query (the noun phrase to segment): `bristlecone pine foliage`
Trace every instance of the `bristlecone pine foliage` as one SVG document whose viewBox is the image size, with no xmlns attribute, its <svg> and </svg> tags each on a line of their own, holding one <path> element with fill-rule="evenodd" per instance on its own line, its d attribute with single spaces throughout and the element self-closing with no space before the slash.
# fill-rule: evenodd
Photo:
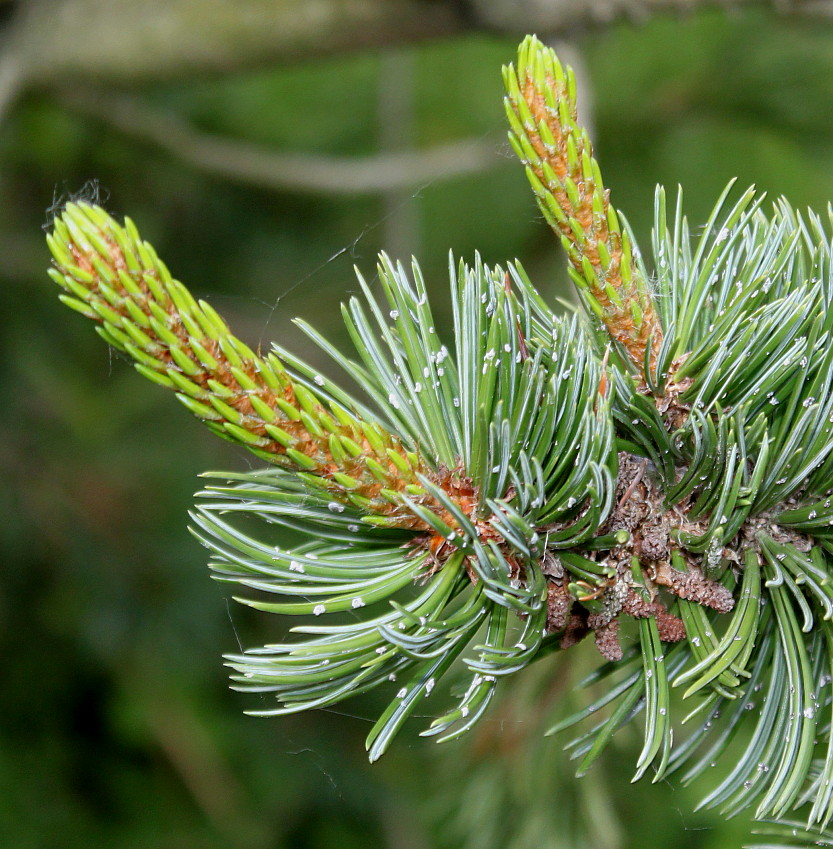
<svg viewBox="0 0 833 849">
<path fill-rule="evenodd" d="M 678 198 L 669 221 L 663 189 L 657 191 L 651 272 L 609 200 L 587 134 L 577 122 L 574 76 L 534 37 L 520 46 L 518 65 L 504 68 L 511 144 L 522 161 L 544 216 L 563 242 L 586 315 L 564 318 L 550 310 L 517 263 L 501 268 L 450 263 L 454 332 L 447 345 L 439 339 L 419 267 L 407 270 L 382 255 L 378 271 L 383 306 L 360 275 L 362 294 L 342 309 L 357 356 L 352 360 L 298 322 L 371 399 L 365 404 L 282 349 L 257 355 L 230 332 L 220 316 L 175 280 L 129 220 L 122 226 L 96 205 L 69 203 L 48 238 L 64 303 L 95 321 L 104 340 L 131 357 L 142 375 L 174 391 L 185 406 L 216 433 L 249 449 L 268 464 L 261 472 L 215 475 L 192 514 L 194 535 L 211 551 L 214 576 L 256 593 L 238 600 L 257 609 L 300 618 L 286 641 L 228 656 L 236 689 L 267 695 L 261 714 L 283 714 L 326 706 L 369 688 L 385 687 L 393 698 L 368 735 L 370 758 L 379 758 L 411 713 L 430 710 L 452 665 L 459 698 L 422 733 L 447 740 L 461 735 L 482 716 L 499 682 L 548 654 L 592 636 L 604 661 L 592 681 L 607 680 L 601 698 L 553 728 L 553 733 L 594 715 L 596 724 L 571 744 L 583 774 L 619 728 L 642 711 L 646 733 L 635 776 L 651 770 L 655 780 L 680 770 L 689 781 L 718 760 L 733 737 L 732 762 L 705 802 L 731 814 L 751 805 L 777 836 L 792 831 L 791 816 L 823 829 L 833 813 L 830 671 L 833 664 L 833 344 L 831 241 L 818 216 L 802 217 L 781 201 L 767 217 L 751 189 L 731 204 L 726 190 L 698 238 L 691 235 Z M 673 692 L 690 719 L 687 736 L 672 750 Z M 301 533 L 302 543 L 286 545 L 285 527 Z M 623 655 L 618 633 L 622 625 L 632 648 Z"/>
</svg>

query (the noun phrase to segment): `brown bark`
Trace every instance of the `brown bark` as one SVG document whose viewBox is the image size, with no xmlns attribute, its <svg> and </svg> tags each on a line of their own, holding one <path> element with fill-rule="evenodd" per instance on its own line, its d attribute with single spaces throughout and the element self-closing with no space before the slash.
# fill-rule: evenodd
<svg viewBox="0 0 833 849">
<path fill-rule="evenodd" d="M 223 72 L 265 63 L 293 63 L 330 54 L 453 34 L 461 30 L 464 22 L 453 4 L 442 0 L 28 0 L 13 23 L 10 34 L 12 45 L 32 82 L 47 83 L 77 76 L 119 83 L 165 78 L 185 73 Z"/>
<path fill-rule="evenodd" d="M 664 12 L 690 12 L 702 7 L 768 6 L 783 14 L 833 17 L 833 0 L 21 0 L 19 11 L 8 26 L 0 64 L 15 65 L 24 81 L 45 84 L 81 77 L 122 84 L 192 73 L 219 73 L 260 64 L 289 63 L 364 48 L 396 46 L 428 38 L 453 35 L 472 30 L 489 30 L 517 36 L 532 31 L 549 38 L 625 18 L 639 20 Z"/>
</svg>

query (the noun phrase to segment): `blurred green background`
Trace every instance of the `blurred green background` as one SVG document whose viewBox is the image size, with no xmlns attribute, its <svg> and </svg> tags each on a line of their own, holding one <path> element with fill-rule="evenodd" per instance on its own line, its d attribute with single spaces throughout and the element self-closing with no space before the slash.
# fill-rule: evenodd
<svg viewBox="0 0 833 849">
<path fill-rule="evenodd" d="M 212 437 L 168 396 L 142 381 L 125 362 L 111 355 L 86 322 L 58 304 L 42 234 L 50 206 L 81 191 L 99 196 L 113 213 L 130 215 L 178 277 L 213 304 L 251 345 L 276 340 L 313 359 L 318 357 L 290 322 L 297 315 L 342 342 L 338 304 L 355 289 L 354 263 L 372 278 L 376 252 L 416 253 L 443 309 L 448 251 L 497 263 L 518 256 L 548 299 L 567 295 L 560 258 L 504 139 L 499 66 L 513 57 L 517 36 L 471 32 L 384 50 L 368 49 L 288 63 L 242 62 L 232 71 L 120 79 L 65 76 L 25 86 L 7 108 L 0 131 L 0 333 L 3 414 L 0 418 L 0 671 L 0 846 L 189 849 L 500 847 L 723 849 L 741 844 L 749 825 L 693 811 L 703 786 L 629 784 L 639 727 L 624 735 L 590 776 L 576 783 L 562 741 L 541 736 L 554 712 L 574 702 L 569 687 L 595 659 L 583 649 L 510 683 L 506 696 L 469 739 L 443 749 L 419 739 L 410 727 L 379 765 L 367 765 L 362 741 L 381 699 L 369 695 L 331 711 L 277 720 L 247 718 L 247 697 L 228 691 L 221 653 L 279 639 L 284 623 L 237 607 L 207 575 L 204 552 L 186 531 L 187 513 L 201 470 L 246 468 L 252 458 Z M 822 211 L 833 194 L 833 24 L 744 7 L 597 26 L 571 35 L 606 182 L 643 242 L 648 243 L 654 184 L 684 185 L 690 222 L 702 222 L 729 177 Z M 454 142 L 457 158 L 412 185 L 348 193 L 264 187 L 226 173 L 258 151 L 364 158 L 402 149 L 422 151 Z M 232 140 L 219 164 L 207 167 L 195 142 Z M 25 4 L 0 3 L 1 20 L 10 33 Z M 469 156 L 482 164 L 477 173 L 451 175 Z"/>
</svg>

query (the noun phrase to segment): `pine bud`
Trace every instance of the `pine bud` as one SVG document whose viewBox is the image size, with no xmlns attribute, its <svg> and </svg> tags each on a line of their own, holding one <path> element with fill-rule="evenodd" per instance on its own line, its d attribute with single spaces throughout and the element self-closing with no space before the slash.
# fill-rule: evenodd
<svg viewBox="0 0 833 849">
<path fill-rule="evenodd" d="M 587 131 L 577 122 L 575 76 L 570 68 L 563 68 L 552 50 L 532 35 L 520 44 L 517 70 L 511 65 L 504 67 L 506 114 L 510 125 L 509 140 L 525 168 L 541 211 L 562 242 L 574 271 L 572 275 L 591 313 L 600 319 L 609 333 L 641 372 L 645 366 L 647 352 L 650 371 L 656 371 L 656 359 L 662 339 L 662 329 L 646 282 L 634 261 L 629 235 L 621 225 L 604 186 Z"/>
<path fill-rule="evenodd" d="M 304 474 L 330 491 L 336 499 L 356 505 L 387 526 L 423 530 L 426 524 L 405 507 L 402 493 L 412 500 L 420 489 L 418 475 L 431 475 L 432 470 L 378 425 L 363 422 L 352 412 L 325 401 L 289 374 L 275 353 L 260 357 L 232 333 L 222 319 L 205 301 L 198 301 L 171 274 L 129 218 L 122 227 L 99 206 L 71 202 L 54 222 L 53 232 L 46 237 L 55 261 L 49 275 L 66 291 L 60 297 L 65 304 L 98 323 L 98 332 L 109 344 L 133 358 L 137 370 L 151 381 L 173 390 L 181 402 L 219 436 L 240 444 L 264 460 Z"/>
</svg>

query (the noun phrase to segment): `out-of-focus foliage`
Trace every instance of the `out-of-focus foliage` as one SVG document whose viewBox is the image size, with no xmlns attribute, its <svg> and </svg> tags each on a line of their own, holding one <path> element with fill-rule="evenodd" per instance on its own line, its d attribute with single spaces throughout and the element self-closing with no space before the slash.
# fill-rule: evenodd
<svg viewBox="0 0 833 849">
<path fill-rule="evenodd" d="M 219 654 L 270 639 L 268 620 L 227 605 L 222 588 L 209 582 L 202 549 L 186 534 L 184 514 L 206 468 L 246 468 L 246 456 L 217 442 L 166 397 L 146 387 L 58 304 L 43 271 L 48 261 L 39 228 L 53 199 L 98 178 L 117 214 L 128 210 L 180 278 L 219 305 L 248 343 L 275 340 L 308 356 L 288 319 L 301 314 L 338 339 L 338 302 L 355 286 L 351 265 L 371 269 L 384 240 L 386 211 L 380 198 L 321 199 L 255 191 L 206 176 L 98 122 L 76 116 L 45 91 L 27 95 L 9 114 L 0 134 L 0 340 L 5 413 L 0 421 L 0 545 L 0 652 L 4 674 L 0 709 L 0 844 L 18 847 L 306 847 L 539 846 L 544 847 L 673 845 L 711 849 L 739 844 L 747 828 L 712 814 L 688 815 L 700 792 L 646 784 L 614 797 L 611 787 L 625 787 L 633 759 L 610 753 L 589 777 L 576 784 L 558 739 L 542 739 L 543 720 L 533 706 L 562 698 L 568 688 L 558 667 L 542 667 L 510 707 L 497 706 L 477 738 L 441 748 L 400 745 L 371 769 L 361 746 L 375 704 L 350 703 L 356 717 L 330 713 L 268 721 L 244 718 L 241 697 L 228 692 Z M 833 195 L 833 28 L 784 23 L 762 14 L 708 13 L 682 20 L 670 18 L 588 34 L 581 43 L 593 83 L 597 145 L 615 201 L 644 236 L 656 182 L 684 184 L 691 224 L 704 217 L 729 176 L 820 209 Z M 131 94 L 183 115 L 203 130 L 294 150 L 365 156 L 378 148 L 377 106 L 380 60 L 374 55 L 264 71 L 231 78 L 175 81 Z M 479 249 L 489 263 L 519 255 L 540 287 L 551 276 L 553 299 L 561 262 L 519 172 L 497 144 L 498 165 L 486 174 L 421 187 L 412 201 L 419 214 L 419 254 L 427 277 L 444 283 L 447 248 L 464 258 Z M 415 50 L 414 145 L 502 131 L 500 64 L 513 56 L 514 40 L 465 39 Z"/>
</svg>

